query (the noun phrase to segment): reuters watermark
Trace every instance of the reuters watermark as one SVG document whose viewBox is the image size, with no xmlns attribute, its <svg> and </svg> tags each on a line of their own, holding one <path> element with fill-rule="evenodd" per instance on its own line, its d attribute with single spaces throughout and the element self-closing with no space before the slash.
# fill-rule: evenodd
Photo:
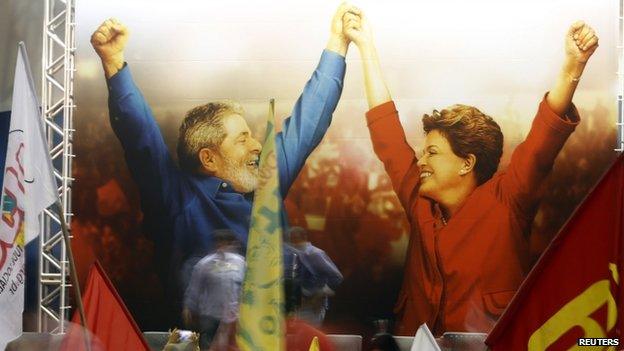
<svg viewBox="0 0 624 351">
<path fill-rule="evenodd" d="M 579 338 L 577 341 L 577 345 L 580 346 L 618 346 L 621 344 L 620 343 L 619 339 L 615 338 Z"/>
</svg>

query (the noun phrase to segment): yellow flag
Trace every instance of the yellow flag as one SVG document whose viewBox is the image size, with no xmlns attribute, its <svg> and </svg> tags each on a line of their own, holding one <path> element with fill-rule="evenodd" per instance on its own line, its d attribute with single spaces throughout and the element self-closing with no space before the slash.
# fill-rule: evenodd
<svg viewBox="0 0 624 351">
<path fill-rule="evenodd" d="M 319 338 L 315 336 L 312 341 L 309 348 L 309 351 L 320 351 L 320 347 L 318 339 Z"/>
<path fill-rule="evenodd" d="M 282 259 L 282 232 L 280 212 L 281 208 L 281 197 L 279 191 L 279 182 L 275 150 L 274 99 L 270 104 L 266 135 L 266 139 L 260 156 L 259 171 L 259 184 L 255 192 L 246 255 L 247 267 L 243 284 L 236 341 L 241 350 L 268 351 L 285 351 L 284 338 L 284 320 L 283 316 L 284 304 L 282 281 L 283 264 Z"/>
</svg>

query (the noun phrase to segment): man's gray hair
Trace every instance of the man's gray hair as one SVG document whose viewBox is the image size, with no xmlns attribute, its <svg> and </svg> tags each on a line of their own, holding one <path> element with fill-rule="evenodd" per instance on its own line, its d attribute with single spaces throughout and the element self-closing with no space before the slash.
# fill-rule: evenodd
<svg viewBox="0 0 624 351">
<path fill-rule="evenodd" d="M 180 168 L 185 171 L 191 173 L 196 173 L 199 169 L 201 165 L 199 158 L 199 151 L 204 148 L 208 148 L 218 151 L 219 147 L 226 136 L 226 134 L 223 124 L 223 117 L 232 114 L 236 114 L 243 115 L 243 110 L 239 103 L 229 100 L 223 100 L 195 107 L 187 112 L 185 117 L 179 129 L 179 134 L 177 148 L 177 152 Z"/>
</svg>

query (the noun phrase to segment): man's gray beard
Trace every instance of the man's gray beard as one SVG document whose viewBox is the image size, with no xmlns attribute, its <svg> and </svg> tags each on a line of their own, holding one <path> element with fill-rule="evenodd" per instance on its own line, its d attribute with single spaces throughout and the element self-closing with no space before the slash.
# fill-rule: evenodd
<svg viewBox="0 0 624 351">
<path fill-rule="evenodd" d="M 224 174 L 224 180 L 229 181 L 237 191 L 244 193 L 248 193 L 256 190 L 258 183 L 258 173 L 256 167 L 256 172 L 250 171 L 245 162 L 240 163 L 236 163 L 230 159 L 224 157 L 225 168 L 223 172 Z"/>
</svg>

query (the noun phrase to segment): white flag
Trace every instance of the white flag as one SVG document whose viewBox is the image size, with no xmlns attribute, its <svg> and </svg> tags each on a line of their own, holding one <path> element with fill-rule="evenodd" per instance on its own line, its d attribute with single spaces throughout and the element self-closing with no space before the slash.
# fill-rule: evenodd
<svg viewBox="0 0 624 351">
<path fill-rule="evenodd" d="M 15 72 L 11 118 L 6 157 L 2 193 L 0 227 L 0 312 L 0 350 L 3 350 L 8 342 L 22 334 L 22 314 L 24 306 L 25 262 L 24 246 L 39 234 L 39 216 L 44 209 L 57 201 L 58 195 L 48 150 L 45 142 L 40 112 L 24 44 L 20 42 Z"/>
<path fill-rule="evenodd" d="M 436 341 L 435 338 L 429 329 L 426 324 L 422 324 L 417 331 L 412 346 L 410 350 L 413 351 L 441 351 L 441 350 Z"/>
</svg>

